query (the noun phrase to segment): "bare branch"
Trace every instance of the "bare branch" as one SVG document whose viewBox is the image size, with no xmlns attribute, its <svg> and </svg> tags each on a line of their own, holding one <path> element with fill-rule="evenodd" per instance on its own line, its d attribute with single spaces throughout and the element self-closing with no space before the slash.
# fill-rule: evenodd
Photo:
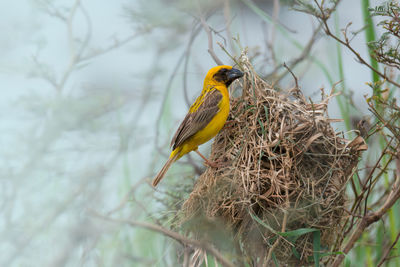
<svg viewBox="0 0 400 267">
<path fill-rule="evenodd" d="M 293 60 L 289 63 L 289 68 L 292 69 L 309 56 L 312 49 L 317 39 L 318 34 L 322 28 L 322 24 L 319 24 L 318 26 L 313 32 L 309 40 L 299 56 Z M 283 79 L 289 72 L 285 70 L 273 83 L 277 83 Z M 284 67 L 284 65 L 282 64 L 273 70 L 271 73 L 272 74 L 282 67 Z"/>
<path fill-rule="evenodd" d="M 331 32 L 330 27 L 329 27 L 327 22 L 330 16 L 329 14 L 326 14 L 324 9 L 322 5 L 323 2 L 320 4 L 315 0 L 314 1 L 318 7 L 321 13 L 321 17 L 316 17 L 322 22 L 324 26 L 324 30 L 327 35 L 331 37 L 339 43 L 344 46 L 348 48 L 356 57 L 360 63 L 366 66 L 388 82 L 397 87 L 400 88 L 400 84 L 396 82 L 389 77 L 384 73 L 381 72 L 377 69 L 376 69 L 363 58 L 350 44 L 350 42 L 348 38 L 347 37 L 346 32 L 343 32 L 344 38 L 346 40 L 343 40 L 338 37 Z"/>
<path fill-rule="evenodd" d="M 133 40 L 147 32 L 148 31 L 143 31 L 141 32 L 137 32 L 121 40 L 115 39 L 113 44 L 105 48 L 84 56 L 79 57 L 80 61 L 86 61 L 94 58 L 107 53 L 113 50 L 121 47 L 127 44 Z"/>
<path fill-rule="evenodd" d="M 207 24 L 203 15 L 200 15 L 200 21 L 202 25 L 204 30 L 206 31 L 208 38 L 208 51 L 211 56 L 218 65 L 223 65 L 223 63 L 217 56 L 213 48 L 213 43 L 212 32 L 208 24 Z"/>
<path fill-rule="evenodd" d="M 186 48 L 185 57 L 184 67 L 183 82 L 183 88 L 185 100 L 188 107 L 191 105 L 188 95 L 187 84 L 187 74 L 190 56 L 190 51 L 193 43 L 195 39 L 198 35 L 200 31 L 201 27 L 199 26 L 198 25 L 198 21 L 196 20 L 192 29 L 190 36 L 189 41 Z"/>
<path fill-rule="evenodd" d="M 365 215 L 360 221 L 357 226 L 357 227 L 350 237 L 349 240 L 342 251 L 344 253 L 337 256 L 335 260 L 332 265 L 334 267 L 338 267 L 342 262 L 347 254 L 354 246 L 356 242 L 361 236 L 364 231 L 372 224 L 376 222 L 381 219 L 386 212 L 391 208 L 400 197 L 400 176 L 397 175 L 396 179 L 392 187 L 392 189 L 387 198 L 385 202 L 378 211 Z"/>
<path fill-rule="evenodd" d="M 211 244 L 188 238 L 178 233 L 165 228 L 161 226 L 148 223 L 144 222 L 140 222 L 131 220 L 121 219 L 116 219 L 104 216 L 100 214 L 93 212 L 93 215 L 101 219 L 117 223 L 130 225 L 134 227 L 139 227 L 147 229 L 156 232 L 160 233 L 177 241 L 183 245 L 191 245 L 205 250 L 209 253 L 213 255 L 223 266 L 228 267 L 234 267 L 234 265 L 225 258 L 218 250 L 214 248 Z"/>
<path fill-rule="evenodd" d="M 382 259 L 380 261 L 377 266 L 378 267 L 382 266 L 384 263 L 388 258 L 390 252 L 394 247 L 397 243 L 400 237 L 400 231 L 397 235 L 397 236 L 395 240 L 391 245 L 391 246 L 386 249 L 384 254 L 383 255 Z"/>
<path fill-rule="evenodd" d="M 226 29 L 226 33 L 229 45 L 231 50 L 235 49 L 234 48 L 233 42 L 232 35 L 230 28 L 231 20 L 231 8 L 230 3 L 232 3 L 228 0 L 224 0 L 224 10 L 223 8 L 225 24 Z"/>
<path fill-rule="evenodd" d="M 283 63 L 283 66 L 289 71 L 293 78 L 295 82 L 295 86 L 298 90 L 299 87 L 298 84 L 298 80 L 297 78 L 292 71 L 286 64 L 287 63 Z"/>
</svg>

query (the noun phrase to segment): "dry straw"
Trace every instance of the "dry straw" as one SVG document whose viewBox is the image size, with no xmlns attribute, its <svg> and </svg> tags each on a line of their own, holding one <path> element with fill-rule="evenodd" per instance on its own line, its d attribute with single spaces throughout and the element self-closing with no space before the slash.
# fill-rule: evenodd
<svg viewBox="0 0 400 267">
<path fill-rule="evenodd" d="M 343 238 L 338 231 L 344 218 L 345 186 L 358 162 L 359 153 L 366 148 L 362 138 L 358 137 L 350 143 L 334 131 L 330 123 L 335 121 L 327 117 L 327 103 L 335 95 L 325 96 L 319 104 L 307 102 L 297 86 L 286 93 L 278 92 L 270 85 L 257 76 L 247 58 L 242 55 L 239 65 L 246 73 L 242 86 L 243 92 L 241 97 L 231 98 L 231 112 L 226 127 L 218 134 L 212 146 L 211 160 L 224 160 L 225 166 L 217 168 L 209 168 L 200 176 L 189 197 L 183 205 L 184 225 L 198 238 L 212 242 L 217 246 L 223 246 L 215 238 L 220 229 L 226 229 L 234 242 L 234 248 L 239 256 L 238 262 L 250 262 L 254 264 L 276 262 L 293 265 L 312 263 L 316 258 L 314 249 L 318 238 L 317 248 L 326 251 L 335 251 L 340 245 Z M 330 256 L 325 256 L 324 261 L 329 260 Z"/>
</svg>

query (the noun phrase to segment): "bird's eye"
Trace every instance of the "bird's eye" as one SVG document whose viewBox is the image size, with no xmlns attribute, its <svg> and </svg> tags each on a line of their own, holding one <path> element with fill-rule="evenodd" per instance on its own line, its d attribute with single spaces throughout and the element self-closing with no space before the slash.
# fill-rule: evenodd
<svg viewBox="0 0 400 267">
<path fill-rule="evenodd" d="M 213 75 L 213 78 L 217 81 L 223 82 L 227 81 L 227 75 L 229 70 L 225 68 L 223 68 L 219 70 Z"/>
</svg>

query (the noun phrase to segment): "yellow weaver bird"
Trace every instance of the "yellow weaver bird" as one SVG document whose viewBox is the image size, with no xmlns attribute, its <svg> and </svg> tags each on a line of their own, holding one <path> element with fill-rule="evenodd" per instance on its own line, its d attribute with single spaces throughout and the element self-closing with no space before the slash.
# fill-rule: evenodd
<svg viewBox="0 0 400 267">
<path fill-rule="evenodd" d="M 190 108 L 188 113 L 180 125 L 171 142 L 172 151 L 166 163 L 154 179 L 152 183 L 154 187 L 159 183 L 173 162 L 174 162 L 184 155 L 192 151 L 196 151 L 205 161 L 207 165 L 214 167 L 217 165 L 213 162 L 211 162 L 198 151 L 198 146 L 208 141 L 212 138 L 223 128 L 228 116 L 230 107 L 228 87 L 234 80 L 244 76 L 241 71 L 226 65 L 222 65 L 210 69 L 205 78 L 202 92 Z"/>
</svg>

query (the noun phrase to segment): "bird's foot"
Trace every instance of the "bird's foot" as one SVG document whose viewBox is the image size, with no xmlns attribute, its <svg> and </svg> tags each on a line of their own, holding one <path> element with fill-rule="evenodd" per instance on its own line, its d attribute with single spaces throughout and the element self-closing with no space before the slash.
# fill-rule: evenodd
<svg viewBox="0 0 400 267">
<path fill-rule="evenodd" d="M 196 148 L 195 152 L 204 160 L 204 165 L 207 166 L 214 168 L 219 168 L 223 167 L 227 165 L 227 162 L 220 159 L 213 161 L 208 160 L 205 156 L 203 156 Z"/>
<path fill-rule="evenodd" d="M 228 164 L 227 162 L 219 159 L 214 161 L 206 160 L 204 161 L 204 165 L 207 166 L 211 167 L 212 168 L 221 168 L 227 166 Z"/>
</svg>

